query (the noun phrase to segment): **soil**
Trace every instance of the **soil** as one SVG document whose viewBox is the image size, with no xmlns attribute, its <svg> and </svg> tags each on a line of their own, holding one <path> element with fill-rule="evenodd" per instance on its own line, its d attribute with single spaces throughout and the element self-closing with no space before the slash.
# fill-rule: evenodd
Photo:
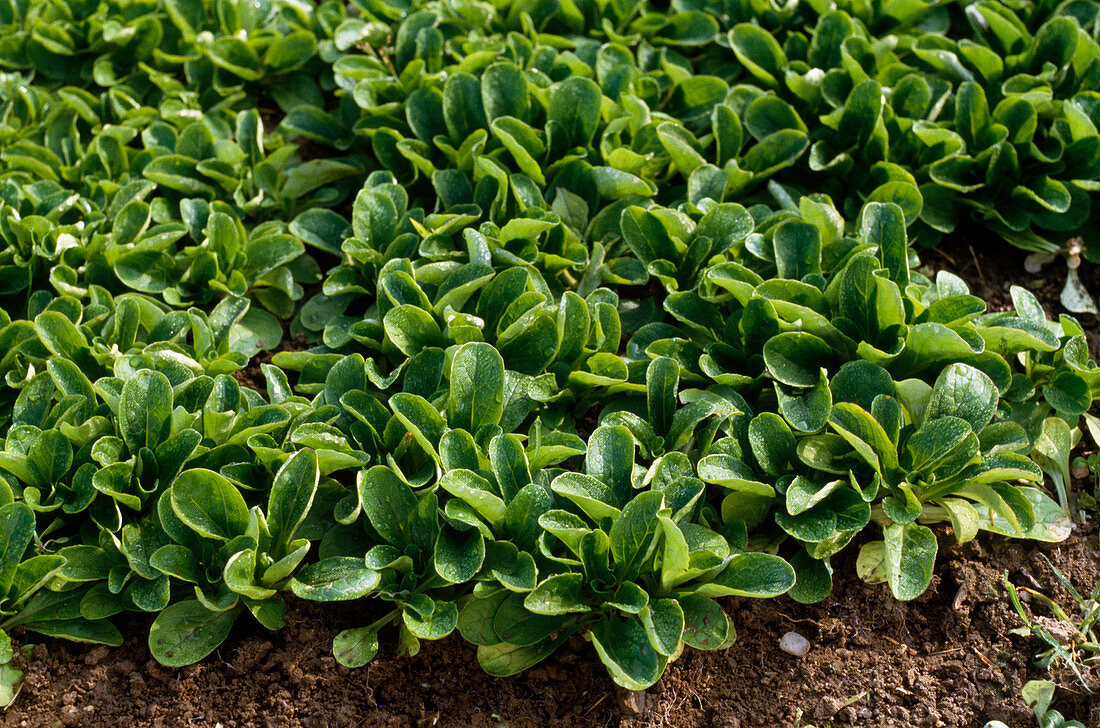
<svg viewBox="0 0 1100 728">
<path fill-rule="evenodd" d="M 1066 279 L 1065 258 L 1059 258 L 1043 267 L 1039 273 L 1028 273 L 1024 265 L 1028 253 L 1012 246 L 1001 239 L 984 234 L 969 235 L 963 232 L 959 237 L 944 240 L 940 246 L 920 251 L 921 262 L 933 270 L 948 270 L 962 278 L 970 285 L 972 294 L 986 300 L 989 311 L 1004 311 L 1012 308 L 1010 289 L 1012 285 L 1020 285 L 1032 291 L 1040 301 L 1049 317 L 1056 318 L 1065 311 L 1060 302 L 1060 295 Z M 1100 321 L 1095 314 L 1073 314 L 1085 329 L 1092 358 L 1100 361 Z M 1084 260 L 1078 270 L 1079 278 L 1094 298 L 1100 298 L 1100 266 Z"/>
<path fill-rule="evenodd" d="M 261 364 L 269 364 L 276 353 L 287 351 L 303 351 L 310 347 L 304 336 L 300 335 L 292 339 L 284 339 L 274 350 L 262 351 L 258 354 L 242 369 L 235 371 L 232 375 L 237 381 L 240 386 L 249 388 L 261 392 L 266 391 L 267 382 L 261 368 Z"/>
<path fill-rule="evenodd" d="M 177 670 L 160 667 L 150 658 L 145 642 L 150 619 L 135 617 L 122 626 L 127 642 L 117 650 L 44 639 L 32 649 L 21 694 L 0 719 L 0 727 L 38 728 L 72 725 L 90 728 L 203 726 L 285 728 L 467 726 L 530 728 L 545 726 L 716 728 L 872 726 L 876 728 L 979 728 L 988 720 L 1000 720 L 1012 728 L 1036 725 L 1019 694 L 1027 679 L 1054 679 L 1058 684 L 1056 708 L 1087 726 L 1100 726 L 1100 697 L 1087 693 L 1067 669 L 1039 670 L 1030 660 L 1042 644 L 1038 639 L 1008 633 L 1022 624 L 1007 597 L 1002 578 L 1041 590 L 1073 614 L 1068 594 L 1053 575 L 1044 555 L 1083 593 L 1100 581 L 1100 549 L 1095 517 L 1061 545 L 1034 544 L 987 536 L 959 547 L 946 529 L 941 533 L 938 566 L 930 588 L 917 601 L 898 603 L 882 585 L 866 585 L 855 576 L 853 547 L 834 561 L 836 580 L 832 595 L 822 603 L 802 606 L 789 599 L 726 601 L 738 627 L 738 641 L 725 652 L 687 651 L 648 692 L 629 694 L 615 688 L 590 646 L 576 638 L 542 664 L 514 678 L 489 678 L 477 665 L 474 648 L 455 636 L 440 642 L 426 642 L 416 657 L 395 655 L 395 635 L 384 633 L 381 654 L 367 667 L 352 671 L 336 664 L 330 653 L 331 638 L 341 629 L 365 624 L 375 617 L 355 603 L 334 608 L 303 602 L 289 604 L 286 629 L 270 634 L 244 616 L 227 642 L 201 664 Z M 1008 281 L 1025 279 L 1022 254 L 1002 243 L 960 245 L 921 252 L 925 263 L 954 270 L 995 310 L 1009 307 Z M 1052 281 L 1033 288 L 1050 314 L 1058 314 L 1062 276 L 1051 267 L 1043 272 Z M 810 651 L 800 658 L 779 650 L 780 638 L 791 630 L 809 639 Z M 1100 337 L 1095 317 L 1079 317 L 1089 334 L 1094 357 Z M 1084 265 L 1081 278 L 1092 291 L 1100 292 L 1095 267 Z M 251 384 L 259 370 L 257 361 L 237 376 Z M 1027 603 L 1034 617 L 1051 615 L 1033 600 Z M 1084 678 L 1100 691 L 1100 667 Z M 16 630 L 16 641 L 40 641 Z"/>
</svg>

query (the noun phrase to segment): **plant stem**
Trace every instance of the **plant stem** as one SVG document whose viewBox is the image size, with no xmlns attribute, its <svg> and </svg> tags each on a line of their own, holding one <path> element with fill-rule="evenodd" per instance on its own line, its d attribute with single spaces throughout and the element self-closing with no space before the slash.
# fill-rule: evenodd
<svg viewBox="0 0 1100 728">
<path fill-rule="evenodd" d="M 368 625 L 367 628 L 370 631 L 375 632 L 379 630 L 384 626 L 392 621 L 403 611 L 403 607 L 396 607 L 382 617 Z"/>
</svg>

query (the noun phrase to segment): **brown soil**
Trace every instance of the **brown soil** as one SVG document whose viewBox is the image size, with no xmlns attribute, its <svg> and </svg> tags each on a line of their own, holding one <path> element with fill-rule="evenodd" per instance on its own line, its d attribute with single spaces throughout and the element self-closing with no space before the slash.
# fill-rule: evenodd
<svg viewBox="0 0 1100 728">
<path fill-rule="evenodd" d="M 309 348 L 309 344 L 303 336 L 299 336 L 293 339 L 284 339 L 274 350 L 262 351 L 250 360 L 247 366 L 234 372 L 232 376 L 236 379 L 239 385 L 261 392 L 266 391 L 267 382 L 261 369 L 261 364 L 269 364 L 275 354 L 285 351 L 302 351 Z"/>
<path fill-rule="evenodd" d="M 961 547 L 943 533 L 936 575 L 928 591 L 914 602 L 897 603 L 884 587 L 865 585 L 854 576 L 854 547 L 835 560 L 836 582 L 831 598 L 817 605 L 799 605 L 790 600 L 728 600 L 740 637 L 730 650 L 718 653 L 686 652 L 658 684 L 644 694 L 623 694 L 612 684 L 590 646 L 577 638 L 536 668 L 509 680 L 487 677 L 477 666 L 474 648 L 455 636 L 438 643 L 425 643 L 416 657 L 394 655 L 394 634 L 384 635 L 382 653 L 370 666 L 355 671 L 338 666 L 330 655 L 331 638 L 342 628 L 364 624 L 374 617 L 357 605 L 290 604 L 285 630 L 269 634 L 245 616 L 227 642 L 202 664 L 178 670 L 161 668 L 150 658 L 145 642 L 149 619 L 135 618 L 123 626 L 127 642 L 116 650 L 48 640 L 34 647 L 21 694 L 0 720 L 0 726 L 33 728 L 72 725 L 90 728 L 204 726 L 284 728 L 466 726 L 508 727 L 593 726 L 705 728 L 872 726 L 876 728 L 977 727 L 995 718 L 1014 728 L 1036 725 L 1019 695 L 1025 680 L 1051 677 L 1059 683 L 1057 706 L 1067 717 L 1100 727 L 1100 697 L 1086 693 L 1067 670 L 1041 671 L 1030 664 L 1040 641 L 1007 633 L 1022 624 L 1008 601 L 1002 580 L 1006 570 L 1013 584 L 1037 587 L 1070 610 L 1069 599 L 1042 557 L 1043 553 L 1084 593 L 1100 580 L 1100 549 L 1095 519 L 1065 543 L 1052 546 L 985 537 Z M 926 263 L 956 271 L 995 309 L 1008 307 L 1008 281 L 1025 279 L 1023 255 L 1003 244 L 958 245 L 921 253 Z M 1044 271 L 1052 281 L 1034 288 L 1050 314 L 1058 314 L 1061 272 Z M 810 653 L 800 659 L 778 650 L 780 636 L 793 629 L 811 641 Z M 244 383 L 264 384 L 256 360 L 237 376 Z M 1087 265 L 1082 277 L 1092 291 L 1100 292 L 1095 268 Z M 1090 332 L 1094 356 L 1100 335 L 1095 321 L 1078 317 Z M 1034 616 L 1049 616 L 1043 607 L 1032 603 Z M 1099 675 L 1085 675 L 1100 690 Z M 17 631 L 16 640 L 39 641 Z"/>
<path fill-rule="evenodd" d="M 1020 285 L 1032 291 L 1043 305 L 1047 315 L 1055 319 L 1066 310 L 1061 306 L 1060 295 L 1066 279 L 1065 260 L 1060 258 L 1043 267 L 1039 274 L 1029 274 L 1025 268 L 1027 253 L 987 234 L 971 236 L 964 234 L 959 237 L 946 240 L 938 247 L 919 251 L 922 262 L 933 270 L 948 270 L 963 278 L 970 286 L 973 294 L 985 300 L 990 311 L 1000 311 L 1012 308 L 1010 289 L 1012 285 Z M 1085 329 L 1092 358 L 1100 361 L 1100 320 L 1093 314 L 1073 314 Z M 1078 271 L 1081 281 L 1094 298 L 1100 298 L 1100 266 L 1084 260 Z"/>
<path fill-rule="evenodd" d="M 341 629 L 365 624 L 377 615 L 357 614 L 353 605 L 317 605 L 299 601 L 288 608 L 286 628 L 273 634 L 243 618 L 229 641 L 201 664 L 177 670 L 163 668 L 150 658 L 145 642 L 149 620 L 135 620 L 121 649 L 90 648 L 57 642 L 35 648 L 20 696 L 0 724 L 33 728 L 66 725 L 96 727 L 145 726 L 301 727 L 497 726 L 516 716 L 529 716 L 514 725 L 546 725 L 579 726 L 612 724 L 614 701 L 596 702 L 613 688 L 601 665 L 575 644 L 558 658 L 513 680 L 490 678 L 478 668 L 473 648 L 457 638 L 424 644 L 417 657 L 401 657 L 394 655 L 395 634 L 386 632 L 380 656 L 367 667 L 353 671 L 338 665 L 331 655 L 331 639 Z"/>
</svg>

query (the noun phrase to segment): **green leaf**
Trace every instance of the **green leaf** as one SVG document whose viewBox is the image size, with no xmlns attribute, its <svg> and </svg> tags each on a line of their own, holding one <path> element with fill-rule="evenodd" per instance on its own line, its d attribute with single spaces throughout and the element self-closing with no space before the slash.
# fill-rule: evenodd
<svg viewBox="0 0 1100 728">
<path fill-rule="evenodd" d="M 239 607 L 218 613 L 210 611 L 196 600 L 187 600 L 170 605 L 159 614 L 151 626 L 148 641 L 150 652 L 160 664 L 170 667 L 181 667 L 195 663 L 207 656 L 225 640 L 239 612 Z"/>
<path fill-rule="evenodd" d="M 23 671 L 13 666 L 10 659 L 0 662 L 0 707 L 6 707 L 12 703 L 20 691 L 22 683 Z M 10 651 L 10 638 L 7 638 L 5 633 L 5 638 L 9 644 L 8 648 Z"/>
<path fill-rule="evenodd" d="M 585 473 L 610 487 L 615 496 L 615 501 L 609 504 L 616 505 L 625 503 L 625 497 L 631 492 L 635 450 L 635 441 L 629 430 L 622 426 L 601 426 L 594 431 L 589 439 L 585 463 Z"/>
<path fill-rule="evenodd" d="M 55 485 L 63 482 L 64 476 L 68 473 L 73 461 L 72 447 L 68 439 L 60 432 L 56 430 L 47 430 L 37 437 L 27 457 L 27 464 L 34 478 L 35 483 L 47 488 L 51 488 Z"/>
<path fill-rule="evenodd" d="M 729 43 L 741 64 L 759 81 L 768 87 L 778 88 L 779 82 L 783 77 L 787 64 L 787 58 L 779 44 L 768 32 L 759 26 L 748 23 L 739 23 L 729 33 Z"/>
<path fill-rule="evenodd" d="M 288 72 L 305 64 L 317 52 L 317 41 L 313 33 L 306 30 L 299 30 L 281 37 L 277 37 L 268 47 L 264 57 L 264 64 L 272 71 L 280 73 Z"/>
<path fill-rule="evenodd" d="M 58 573 L 59 577 L 70 582 L 83 582 L 105 580 L 112 565 L 112 561 L 103 550 L 98 547 L 89 545 L 75 545 L 60 549 L 58 553 L 66 558 L 66 563 Z"/>
<path fill-rule="evenodd" d="M 746 492 L 768 497 L 772 497 L 776 494 L 774 488 L 763 481 L 764 476 L 756 472 L 750 466 L 734 456 L 720 453 L 716 453 L 701 458 L 697 466 L 699 478 L 707 483 L 717 484 L 733 490 Z"/>
<path fill-rule="evenodd" d="M 1088 411 L 1093 401 L 1092 391 L 1087 381 L 1078 373 L 1063 369 L 1057 373 L 1049 383 L 1042 388 L 1043 398 L 1061 415 L 1072 418 L 1078 417 Z"/>
<path fill-rule="evenodd" d="M 365 567 L 362 558 L 338 556 L 327 558 L 307 566 L 292 578 L 288 584 L 292 592 L 300 598 L 316 601 L 344 601 L 365 597 L 373 593 L 380 583 L 380 572 Z"/>
<path fill-rule="evenodd" d="M 222 574 L 225 585 L 229 590 L 244 597 L 255 600 L 267 600 L 276 594 L 275 590 L 256 584 L 256 551 L 252 547 L 235 552 L 226 562 Z M 232 544 L 228 550 L 233 550 Z"/>
<path fill-rule="evenodd" d="M 170 489 L 171 509 L 179 519 L 199 535 L 225 542 L 244 533 L 248 527 L 248 509 L 240 492 L 230 481 L 217 473 L 204 469 L 192 469 L 182 472 Z"/>
<path fill-rule="evenodd" d="M 787 562 L 777 556 L 761 553 L 750 552 L 734 555 L 727 566 L 709 583 L 703 584 L 693 592 L 700 596 L 747 596 L 761 598 L 774 597 L 786 592 L 795 584 L 795 572 Z"/>
<path fill-rule="evenodd" d="M 495 677 L 504 677 L 517 674 L 536 664 L 551 654 L 572 635 L 573 630 L 565 630 L 556 636 L 552 635 L 531 645 L 515 645 L 507 643 L 479 646 L 477 651 L 478 661 L 483 670 L 488 674 Z"/>
<path fill-rule="evenodd" d="M 764 412 L 753 418 L 748 427 L 748 439 L 754 456 L 761 469 L 768 475 L 777 476 L 787 473 L 796 456 L 796 444 L 795 439 L 789 428 L 780 416 L 770 412 Z"/>
<path fill-rule="evenodd" d="M 410 487 L 404 482 L 388 467 L 379 465 L 371 468 L 359 476 L 358 489 L 360 505 L 372 527 L 388 542 L 402 548 L 413 540 L 409 531 L 413 517 L 417 510 L 418 502 Z"/>
<path fill-rule="evenodd" d="M 638 495 L 627 504 L 609 529 L 610 547 L 616 575 L 620 580 L 632 580 L 638 575 L 641 565 L 654 541 L 659 523 L 656 515 L 664 506 L 664 497 L 660 492 L 650 491 Z"/>
<path fill-rule="evenodd" d="M 584 474 L 566 472 L 556 477 L 551 485 L 552 491 L 572 501 L 596 523 L 602 518 L 614 518 L 618 516 L 622 502 L 619 496 L 612 488 L 602 481 Z"/>
<path fill-rule="evenodd" d="M 259 57 L 250 45 L 240 38 L 231 36 L 223 36 L 215 41 L 208 51 L 210 60 L 217 66 L 226 70 L 248 81 L 258 81 L 262 76 Z"/>
<path fill-rule="evenodd" d="M 205 580 L 197 560 L 193 552 L 185 546 L 178 544 L 168 544 L 157 549 L 149 558 L 149 563 L 152 568 L 162 573 L 187 582 L 198 584 Z"/>
<path fill-rule="evenodd" d="M 409 304 L 402 304 L 386 312 L 383 322 L 387 338 L 406 356 L 411 357 L 428 347 L 443 347 L 445 344 L 442 332 L 438 324 L 430 314 L 422 309 Z"/>
<path fill-rule="evenodd" d="M 851 403 L 842 402 L 834 404 L 829 423 L 849 444 L 864 461 L 877 471 L 894 471 L 898 466 L 897 452 L 896 447 L 877 420 L 859 406 Z"/>
<path fill-rule="evenodd" d="M 492 617 L 492 631 L 498 639 L 513 645 L 527 646 L 537 644 L 557 631 L 568 621 L 569 617 L 558 615 L 535 615 L 524 607 L 525 596 L 521 594 L 509 594 L 505 592 L 507 596 L 501 600 Z"/>
<path fill-rule="evenodd" d="M 860 549 L 856 563 L 856 572 L 860 579 L 870 584 L 884 583 L 889 580 L 885 542 L 881 541 L 871 541 L 864 544 Z"/>
<path fill-rule="evenodd" d="M 650 601 L 648 607 L 642 610 L 639 616 L 652 647 L 659 654 L 667 657 L 673 654 L 681 644 L 681 638 L 685 625 L 685 614 L 679 603 L 673 599 L 656 599 Z"/>
<path fill-rule="evenodd" d="M 491 345 L 480 342 L 472 342 L 463 345 L 456 350 L 451 363 L 450 386 L 447 403 L 447 413 L 451 426 L 462 428 L 474 434 L 485 425 L 499 423 L 503 411 L 504 391 L 504 362 L 501 356 Z"/>
<path fill-rule="evenodd" d="M 504 523 L 506 512 L 506 503 L 494 493 L 489 482 L 472 471 L 463 469 L 455 469 L 444 474 L 439 482 L 440 487 L 468 504 L 496 530 Z"/>
<path fill-rule="evenodd" d="M 821 271 L 821 237 L 817 226 L 808 223 L 788 221 L 779 226 L 775 231 L 773 239 L 773 248 L 775 252 L 775 260 L 779 277 L 801 281 L 806 275 L 819 275 Z"/>
<path fill-rule="evenodd" d="M 202 197 L 208 199 L 215 197 L 215 189 L 202 180 L 202 175 L 196 170 L 196 161 L 185 156 L 176 154 L 169 154 L 152 159 L 140 172 L 145 178 L 157 184 L 185 195 Z M 131 264 L 128 268 L 136 275 L 140 275 L 136 265 Z"/>
<path fill-rule="evenodd" d="M 819 383 L 821 369 L 827 366 L 832 354 L 831 347 L 823 340 L 812 334 L 801 332 L 786 332 L 770 338 L 764 346 L 764 360 L 770 374 L 778 381 L 793 387 L 812 387 Z"/>
<path fill-rule="evenodd" d="M 295 538 L 295 533 L 306 517 L 312 505 L 317 489 L 320 475 L 316 453 L 308 448 L 297 452 L 286 461 L 276 474 L 269 496 L 267 516 L 268 527 L 273 539 L 278 543 L 287 544 Z"/>
<path fill-rule="evenodd" d="M 573 76 L 562 82 L 551 94 L 547 114 L 548 123 L 556 124 L 565 135 L 568 146 L 589 146 L 600 120 L 602 97 L 599 87 L 592 81 L 586 78 Z"/>
<path fill-rule="evenodd" d="M 902 525 L 891 523 L 883 527 L 885 550 L 885 564 L 888 581 L 891 591 L 897 599 L 905 601 L 914 599 L 926 590 L 930 582 L 937 552 L 937 542 L 934 534 L 928 527 L 914 523 Z"/>
<path fill-rule="evenodd" d="M 64 619 L 53 619 L 44 621 L 27 623 L 24 628 L 46 636 L 90 644 L 99 644 L 117 647 L 123 645 L 123 637 L 117 628 L 106 620 Z"/>
<path fill-rule="evenodd" d="M 441 529 L 435 545 L 434 555 L 435 571 L 443 579 L 453 584 L 463 583 L 473 579 L 484 562 L 485 554 L 485 543 L 481 533 L 476 528 L 462 532 L 445 524 Z"/>
<path fill-rule="evenodd" d="M 277 347 L 283 336 L 282 326 L 273 315 L 256 307 L 251 307 L 244 316 L 231 327 L 228 340 L 229 349 L 247 358 L 251 358 L 261 351 L 273 350 Z"/>
<path fill-rule="evenodd" d="M 35 514 L 26 503 L 16 502 L 0 506 L 0 536 L 3 546 L 0 552 L 0 595 L 6 595 L 11 587 L 18 567 L 27 548 L 35 534 Z"/>
<path fill-rule="evenodd" d="M 977 448 L 976 439 L 969 425 L 966 421 L 954 416 L 944 416 L 928 421 L 917 430 L 906 442 L 907 465 L 910 470 L 930 474 L 945 461 L 949 461 L 952 457 L 969 442 L 971 448 L 965 453 L 972 456 Z"/>
<path fill-rule="evenodd" d="M 671 426 L 676 407 L 676 396 L 679 388 L 680 374 L 679 365 L 670 357 L 657 357 L 651 361 L 646 371 L 647 401 L 647 408 L 650 422 L 657 433 L 666 434 Z"/>
<path fill-rule="evenodd" d="M 903 291 L 910 281 L 905 216 L 898 205 L 874 202 L 866 204 L 862 212 L 861 233 L 866 243 L 877 247 L 883 265 L 890 277 Z"/>
<path fill-rule="evenodd" d="M 441 639 L 451 633 L 456 627 L 458 620 L 458 609 L 453 602 L 441 600 L 433 600 L 433 609 L 426 615 L 421 615 L 408 608 L 402 611 L 403 623 L 415 637 L 422 639 Z"/>
<path fill-rule="evenodd" d="M 521 68 L 513 63 L 502 61 L 493 64 L 486 68 L 481 77 L 481 90 L 482 102 L 487 118 L 491 121 L 503 116 L 511 116 L 521 120 L 527 120 L 529 113 L 530 99 L 526 77 Z"/>
<path fill-rule="evenodd" d="M 789 592 L 791 598 L 798 602 L 807 604 L 819 602 L 829 595 L 833 585 L 832 568 L 828 561 L 814 558 L 806 550 L 801 550 L 791 558 L 790 562 L 796 573 L 796 582 Z"/>
<path fill-rule="evenodd" d="M 171 383 L 165 375 L 156 371 L 143 369 L 136 372 L 127 380 L 122 389 L 118 415 L 121 434 L 131 452 L 136 452 L 143 447 L 153 447 L 160 443 L 168 433 L 172 411 L 173 395 Z"/>
<path fill-rule="evenodd" d="M 446 428 L 446 424 L 438 410 L 422 397 L 402 392 L 390 397 L 390 406 L 401 423 L 428 454 L 434 458 L 438 458 L 436 449 Z"/>
<path fill-rule="evenodd" d="M 451 139 L 457 143 L 467 139 L 472 133 L 489 125 L 482 102 L 482 94 L 481 85 L 477 77 L 465 72 L 450 74 L 443 86 L 442 114 Z"/>
<path fill-rule="evenodd" d="M 555 317 L 547 311 L 538 311 L 532 315 L 526 315 L 509 326 L 498 336 L 497 349 L 509 369 L 525 374 L 534 375 L 543 371 L 556 357 L 559 344 L 557 323 Z"/>
<path fill-rule="evenodd" d="M 510 503 L 532 480 L 530 467 L 520 439 L 516 435 L 508 434 L 495 437 L 490 441 L 487 453 L 499 486 L 501 494 L 505 501 Z"/>
<path fill-rule="evenodd" d="M 367 627 L 342 630 L 333 640 L 333 654 L 338 663 L 346 667 L 353 668 L 361 667 L 371 661 L 378 652 L 379 644 L 377 628 Z"/>
<path fill-rule="evenodd" d="M 644 627 L 635 617 L 623 620 L 609 615 L 592 627 L 589 633 L 594 647 L 616 683 L 630 690 L 644 690 L 653 685 L 663 673 L 667 658 L 656 651 L 650 643 Z"/>
<path fill-rule="evenodd" d="M 1070 536 L 1073 530 L 1073 522 L 1058 503 L 1037 488 L 1025 487 L 1016 487 L 1017 492 L 1029 503 L 1032 510 L 1034 523 L 1025 533 L 1026 538 L 1052 543 L 1061 542 Z M 999 510 L 988 507 L 985 503 L 973 504 L 979 519 L 979 528 L 1010 537 L 1019 537 L 1018 517 L 1014 513 L 1011 519 L 1005 517 L 1003 509 Z"/>
<path fill-rule="evenodd" d="M 779 384 L 776 385 L 776 393 L 781 414 L 793 428 L 806 433 L 818 432 L 827 425 L 832 405 L 832 392 L 824 370 L 822 368 L 818 384 L 814 387 L 801 391 L 790 389 Z"/>
<path fill-rule="evenodd" d="M 697 649 L 708 650 L 724 649 L 732 643 L 735 637 L 735 630 L 732 622 L 717 602 L 710 598 L 694 595 L 687 595 L 677 598 L 684 615 L 684 624 L 681 638 L 685 644 Z"/>
<path fill-rule="evenodd" d="M 573 572 L 551 576 L 542 582 L 524 598 L 524 607 L 531 612 L 541 615 L 559 615 L 573 613 L 586 613 L 594 607 L 586 598 L 584 592 L 585 578 L 583 574 Z"/>
<path fill-rule="evenodd" d="M 991 421 L 1000 397 L 995 384 L 985 373 L 967 364 L 956 363 L 945 368 L 937 379 L 925 410 L 925 421 L 931 420 L 944 416 L 953 416 L 961 418 L 969 423 L 974 432 L 980 432 Z"/>
</svg>

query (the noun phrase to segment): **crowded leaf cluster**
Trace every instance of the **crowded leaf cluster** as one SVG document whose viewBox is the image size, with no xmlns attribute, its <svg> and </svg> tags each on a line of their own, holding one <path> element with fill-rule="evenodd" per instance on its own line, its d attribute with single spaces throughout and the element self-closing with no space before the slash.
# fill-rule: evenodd
<svg viewBox="0 0 1100 728">
<path fill-rule="evenodd" d="M 215 650 L 243 614 L 274 630 L 283 624 L 287 594 L 314 601 L 362 600 L 365 626 L 340 633 L 332 647 L 343 665 L 366 664 L 390 624 L 403 653 L 458 630 L 490 674 L 509 675 L 540 661 L 578 632 L 590 640 L 616 682 L 634 690 L 652 685 L 684 648 L 722 649 L 736 636 L 722 596 L 824 598 L 832 588 L 832 557 L 856 539 L 860 574 L 911 600 L 930 584 L 941 521 L 963 542 L 982 531 L 1053 542 L 1067 537 L 1077 509 L 1065 474 L 1080 422 L 1100 390 L 1082 326 L 1068 314 L 1051 321 L 1028 290 L 1013 288 L 1013 310 L 993 313 L 952 273 L 921 268 L 918 250 L 959 229 L 984 231 L 1033 250 L 1056 250 L 1071 235 L 1092 243 L 1091 201 L 1100 187 L 1100 5 L 1086 0 L 1052 3 L 674 1 L 671 6 L 610 0 L 436 1 L 0 0 L 0 412 L 0 626 L 88 642 L 120 644 L 112 618 L 125 611 L 156 612 L 148 646 L 163 665 L 189 665 Z"/>
</svg>

